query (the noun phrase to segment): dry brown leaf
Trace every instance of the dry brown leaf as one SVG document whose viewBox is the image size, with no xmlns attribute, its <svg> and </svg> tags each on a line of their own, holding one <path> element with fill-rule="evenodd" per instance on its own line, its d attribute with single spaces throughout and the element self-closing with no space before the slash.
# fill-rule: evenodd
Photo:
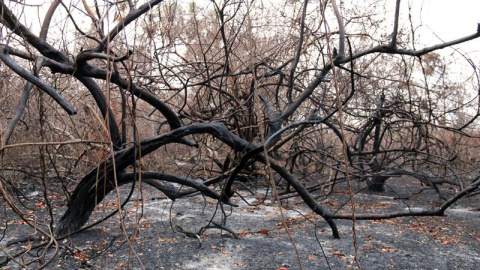
<svg viewBox="0 0 480 270">
<path fill-rule="evenodd" d="M 346 255 L 338 251 L 336 251 L 331 254 L 335 256 L 343 257 Z"/>
</svg>

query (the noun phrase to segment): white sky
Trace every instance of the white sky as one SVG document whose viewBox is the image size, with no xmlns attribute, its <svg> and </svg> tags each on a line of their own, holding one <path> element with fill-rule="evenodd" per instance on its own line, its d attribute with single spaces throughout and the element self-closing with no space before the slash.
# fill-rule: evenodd
<svg viewBox="0 0 480 270">
<path fill-rule="evenodd" d="M 474 33 L 477 28 L 477 24 L 480 23 L 480 0 L 429 0 L 424 2 L 423 10 L 421 14 L 423 22 L 426 25 L 435 33 L 442 38 L 448 40 Z M 414 1 L 415 2 L 423 2 L 421 1 Z"/>
<path fill-rule="evenodd" d="M 420 26 L 417 31 L 420 33 L 421 42 L 428 46 L 443 42 L 457 39 L 469 35 L 474 34 L 477 30 L 477 24 L 480 23 L 480 0 L 410 0 L 408 1 L 402 0 L 404 18 L 407 14 L 408 2 L 414 8 L 412 12 L 415 24 Z M 461 51 L 470 55 L 477 65 L 480 65 L 480 38 L 454 47 L 461 50 Z M 448 53 L 453 50 L 447 48 L 444 52 Z M 389 1 L 396 2 L 394 0 Z"/>
<path fill-rule="evenodd" d="M 414 25 L 419 27 L 416 30 L 419 36 L 417 48 L 424 46 L 429 46 L 458 38 L 475 33 L 477 29 L 477 24 L 480 23 L 480 0 L 402 0 L 401 7 L 401 23 L 408 25 L 408 8 L 412 7 L 412 17 Z M 476 64 L 480 66 L 480 38 L 455 47 L 468 54 L 474 59 Z M 26 7 L 24 14 L 28 14 L 20 19 L 28 26 L 33 28 L 38 27 L 43 19 L 43 14 L 38 15 L 38 9 Z M 352 3 L 359 5 L 363 3 L 376 3 L 378 6 L 386 4 L 392 12 L 385 16 L 392 17 L 396 0 L 336 0 L 346 6 Z M 44 3 L 40 13 L 45 12 L 48 7 L 51 0 L 26 0 L 26 4 L 39 4 Z M 57 28 L 50 33 L 51 37 L 62 31 L 61 34 L 65 34 L 65 31 L 56 27 L 64 23 L 59 21 L 59 24 L 52 23 L 52 28 Z M 196 2 L 200 4 L 203 2 L 210 2 L 210 0 L 177 0 L 180 2 Z M 80 0 L 71 0 L 75 5 L 83 9 Z M 266 0 L 272 4 L 266 4 L 272 8 L 276 8 L 274 3 L 278 0 Z M 310 6 L 318 5 L 319 1 L 309 1 Z M 59 7 L 59 12 L 63 13 L 60 17 L 64 17 L 63 7 Z M 444 49 L 443 53 L 450 53 L 452 49 Z M 67 6 L 70 5 L 70 1 L 63 1 Z M 38 33 L 38 29 L 32 29 L 34 33 Z M 392 26 L 386 26 L 388 30 Z M 292 0 L 301 2 L 303 0 Z M 86 1 L 93 3 L 93 0 Z M 259 2 L 263 0 L 253 0 Z M 333 23 L 331 27 L 336 27 Z M 104 3 L 100 0 L 99 3 Z M 72 37 L 71 41 L 74 42 Z"/>
<path fill-rule="evenodd" d="M 480 0 L 402 0 L 401 20 L 407 23 L 408 6 L 412 7 L 412 13 L 415 25 L 424 24 L 424 27 L 418 30 L 427 35 L 426 41 L 431 44 L 431 39 L 435 34 L 445 41 L 455 39 L 459 37 L 474 33 L 477 27 L 477 23 L 480 23 Z M 44 19 L 37 15 L 37 8 L 27 9 L 28 18 L 24 18 L 25 24 L 34 27 Z M 51 0 L 27 0 L 26 2 L 32 4 L 37 4 L 44 3 L 44 12 L 48 7 Z M 374 2 L 370 0 L 336 0 L 341 1 L 346 5 L 351 1 L 354 3 L 357 1 Z M 377 3 L 384 3 L 390 4 L 394 7 L 396 0 L 384 0 Z M 194 2 L 200 3 L 204 0 L 180 0 L 180 2 Z M 79 0 L 73 0 L 80 8 L 82 6 Z M 309 1 L 310 5 L 316 5 L 315 1 Z M 64 10 L 60 6 L 58 10 Z M 68 5 L 69 1 L 64 1 Z M 87 0 L 88 3 L 93 1 Z"/>
</svg>

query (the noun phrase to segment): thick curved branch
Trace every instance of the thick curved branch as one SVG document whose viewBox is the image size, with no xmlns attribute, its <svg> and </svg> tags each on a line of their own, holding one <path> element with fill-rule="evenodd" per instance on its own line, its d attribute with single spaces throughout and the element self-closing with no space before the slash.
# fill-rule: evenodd
<svg viewBox="0 0 480 270">
<path fill-rule="evenodd" d="M 32 83 L 27 81 L 22 92 L 22 94 L 19 101 L 15 115 L 10 123 L 5 139 L 4 143 L 5 145 L 9 144 L 9 142 L 11 135 L 12 135 L 15 128 L 22 115 L 25 108 L 30 95 L 30 93 L 33 87 Z M 42 62 L 43 57 L 39 57 L 36 62 L 34 70 L 31 74 L 31 75 L 36 77 L 42 67 L 43 63 Z"/>
<path fill-rule="evenodd" d="M 4 1 L 0 1 L 0 14 L 1 18 L 0 22 L 16 34 L 21 37 L 25 39 L 28 43 L 34 47 L 43 55 L 54 60 L 65 63 L 69 62 L 68 57 L 66 56 L 49 44 L 46 41 L 32 33 L 29 29 L 19 22 L 19 21 L 9 8 L 5 5 Z"/>
<path fill-rule="evenodd" d="M 110 81 L 124 89 L 131 89 L 132 93 L 140 99 L 148 103 L 152 106 L 158 110 L 164 115 L 172 129 L 182 126 L 182 124 L 178 116 L 167 104 L 160 100 L 153 94 L 145 90 L 138 87 L 134 84 L 129 82 L 117 74 L 112 74 L 112 76 L 107 76 L 107 71 L 103 69 L 100 69 L 85 63 L 84 65 L 80 66 L 78 72 L 74 73 L 82 76 L 95 78 L 105 80 L 106 77 L 110 78 Z"/>
<path fill-rule="evenodd" d="M 47 84 L 31 73 L 24 69 L 13 60 L 6 52 L 5 46 L 0 45 L 0 59 L 11 69 L 20 76 L 35 85 L 41 89 L 53 98 L 68 114 L 72 115 L 76 114 L 75 109 L 69 104 L 51 87 Z"/>
<path fill-rule="evenodd" d="M 44 65 L 50 68 L 54 72 L 59 72 L 65 74 L 71 74 L 78 78 L 83 77 L 87 77 L 104 80 L 109 77 L 111 82 L 124 89 L 130 89 L 135 96 L 151 105 L 166 117 L 171 129 L 174 129 L 183 126 L 177 114 L 164 102 L 158 99 L 155 95 L 144 89 L 138 87 L 134 84 L 121 77 L 117 74 L 111 74 L 111 76 L 107 76 L 107 71 L 93 66 L 86 63 L 79 63 L 79 65 L 64 64 L 52 60 L 46 59 Z M 194 146 L 193 142 L 183 141 L 186 145 Z"/>
<path fill-rule="evenodd" d="M 0 43 L 0 48 L 3 48 L 4 52 L 10 55 L 13 55 L 21 58 L 26 60 L 33 61 L 35 60 L 35 56 L 30 53 L 28 53 L 24 51 L 19 50 L 15 48 L 2 43 Z"/>
<path fill-rule="evenodd" d="M 27 82 L 22 92 L 17 108 L 15 115 L 10 123 L 5 139 L 4 144 L 8 144 L 12 134 L 19 120 L 22 115 L 25 108 L 31 91 L 34 85 L 30 82 Z M 51 5 L 45 17 L 41 30 L 39 37 L 45 41 L 46 39 L 50 23 L 53 15 L 60 2 L 55 0 Z M 31 75 L 37 77 L 40 71 L 43 66 L 43 56 L 36 59 L 34 70 Z M 32 55 L 16 50 L 9 47 L 5 49 L 10 53 L 14 52 L 21 57 L 25 59 L 32 60 Z"/>
<path fill-rule="evenodd" d="M 82 51 L 77 55 L 76 60 L 77 61 L 88 61 L 94 59 L 101 59 L 106 60 L 108 59 L 113 62 L 119 62 L 127 60 L 129 56 L 134 52 L 130 51 L 129 50 L 128 54 L 121 56 L 116 57 L 102 53 L 87 51 Z"/>
<path fill-rule="evenodd" d="M 105 166 L 100 166 L 86 175 L 77 186 L 72 195 L 69 203 L 69 207 L 59 222 L 57 229 L 57 234 L 62 235 L 76 231 L 86 223 L 95 206 L 94 202 L 98 202 L 102 201 L 105 195 L 115 188 L 114 180 L 115 172 L 121 172 L 131 165 L 135 165 L 136 157 L 134 156 L 135 146 L 116 152 L 114 158 L 110 158 L 105 162 Z M 141 148 L 139 158 L 148 154 L 167 144 L 178 142 L 185 136 L 196 134 L 210 134 L 223 142 L 234 150 L 242 152 L 246 150 L 252 150 L 250 143 L 232 134 L 223 124 L 217 123 L 201 123 L 188 126 L 183 126 L 162 135 L 142 140 L 139 144 Z M 282 166 L 277 165 L 273 168 L 283 176 L 301 194 L 303 199 L 308 200 L 307 204 L 317 213 L 321 215 L 329 213 L 316 203 L 312 204 L 314 200 L 303 186 L 290 175 L 284 171 Z M 333 231 L 335 237 L 338 237 L 338 232 L 335 225 L 332 220 L 326 218 Z M 262 160 L 262 154 L 259 154 L 257 159 Z M 228 200 L 222 200 L 228 203 Z"/>
<path fill-rule="evenodd" d="M 143 181 L 157 188 L 161 187 L 157 185 L 153 182 L 146 182 L 149 180 L 155 180 L 184 185 L 192 188 L 211 198 L 215 199 L 219 199 L 220 195 L 215 192 L 211 190 L 204 184 L 193 179 L 188 178 L 170 174 L 151 171 L 146 171 L 141 173 L 142 182 Z M 133 173 L 126 173 L 120 176 L 121 180 L 120 182 L 127 181 L 133 181 L 137 179 Z M 176 199 L 178 194 L 165 194 L 172 199 Z"/>
<path fill-rule="evenodd" d="M 98 107 L 101 112 L 103 117 L 108 120 L 109 131 L 110 135 L 115 151 L 121 149 L 123 143 L 121 138 L 120 133 L 118 126 L 115 121 L 115 117 L 113 112 L 106 102 L 106 99 L 98 85 L 97 85 L 93 79 L 86 77 L 82 77 L 78 76 L 77 78 L 89 91 L 92 95 Z M 108 117 L 106 116 L 108 112 Z"/>
<path fill-rule="evenodd" d="M 121 150 L 115 153 L 113 158 L 111 157 L 102 165 L 92 170 L 82 179 L 73 192 L 69 203 L 69 207 L 60 220 L 56 230 L 57 235 L 63 235 L 76 231 L 86 223 L 97 202 L 101 202 L 106 195 L 115 188 L 115 175 L 119 175 L 123 171 L 130 165 L 135 165 L 136 159 L 147 155 L 162 146 L 171 143 L 180 142 L 186 136 L 194 134 L 208 133 L 218 137 L 234 149 L 248 148 L 248 142 L 244 141 L 230 133 L 224 125 L 215 123 L 203 123 L 199 124 L 180 127 L 162 135 L 142 140 L 139 144 L 141 149 L 138 152 L 142 154 L 135 157 L 136 146 L 134 146 Z"/>
</svg>

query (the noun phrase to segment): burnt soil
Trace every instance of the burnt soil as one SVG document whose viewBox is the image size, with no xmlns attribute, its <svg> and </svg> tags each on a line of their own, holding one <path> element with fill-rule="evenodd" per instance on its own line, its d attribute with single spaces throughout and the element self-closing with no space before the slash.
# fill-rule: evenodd
<svg viewBox="0 0 480 270">
<path fill-rule="evenodd" d="M 177 200 L 173 203 L 152 187 L 145 186 L 141 194 L 135 193 L 132 201 L 127 204 L 123 219 L 116 215 L 103 223 L 66 239 L 60 240 L 57 254 L 45 269 L 300 269 L 295 249 L 298 253 L 303 269 L 351 269 L 355 253 L 351 221 L 345 220 L 336 221 L 342 239 L 334 239 L 329 228 L 323 219 L 316 215 L 295 197 L 284 200 L 282 209 L 293 243 L 285 230 L 278 207 L 269 192 L 265 201 L 261 201 L 266 192 L 265 188 L 258 188 L 253 195 L 246 191 L 239 191 L 251 205 L 234 196 L 237 207 L 224 206 L 223 210 L 212 200 L 197 196 Z M 440 217 L 411 217 L 372 221 L 355 221 L 355 229 L 358 262 L 363 269 L 480 269 L 480 204 L 477 196 L 460 201 Z M 429 208 L 437 206 L 441 201 L 433 189 L 425 189 L 416 181 L 405 179 L 388 180 L 386 192 L 380 193 L 359 192 L 355 195 L 356 213 L 397 211 L 408 208 Z M 2 237 L 0 244 L 0 263 L 5 262 L 7 256 L 26 251 L 41 241 L 33 229 L 26 225 L 0 200 L 2 210 L 0 214 Z M 347 188 L 339 184 L 333 193 L 326 197 L 317 194 L 319 202 L 333 211 L 348 212 L 351 208 Z M 22 208 L 28 214 L 35 214 L 40 220 L 48 216 L 46 204 L 41 191 L 26 190 L 27 199 L 20 200 L 29 208 Z M 22 269 L 21 265 L 45 252 L 45 259 L 54 254 L 54 248 L 46 249 L 42 247 L 30 251 L 3 265 L 0 269 Z M 97 220 L 118 207 L 115 193 L 111 193 L 90 219 Z M 225 227 L 237 234 L 238 240 L 233 234 L 218 228 L 208 228 L 198 239 L 187 232 L 196 232 L 212 220 L 218 224 L 222 219 L 222 213 L 227 216 Z M 52 196 L 48 198 L 53 208 L 54 219 L 58 220 L 65 210 L 65 198 Z M 124 198 L 129 191 L 127 186 L 119 190 L 119 197 Z M 39 264 L 32 263 L 26 269 L 37 269 Z M 31 241 L 16 242 L 25 239 L 27 235 L 32 235 Z M 446 196 L 450 190 L 442 190 Z"/>
</svg>

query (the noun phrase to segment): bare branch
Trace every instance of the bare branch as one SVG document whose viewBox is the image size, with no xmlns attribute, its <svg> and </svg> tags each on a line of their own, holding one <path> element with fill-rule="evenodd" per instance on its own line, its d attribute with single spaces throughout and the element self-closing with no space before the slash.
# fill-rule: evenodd
<svg viewBox="0 0 480 270">
<path fill-rule="evenodd" d="M 15 16 L 5 4 L 3 0 L 0 3 L 0 10 L 1 18 L 0 22 L 6 26 L 12 31 L 19 36 L 26 39 L 27 42 L 38 50 L 42 55 L 60 62 L 69 62 L 68 57 L 63 54 L 45 41 L 31 32 L 28 28 L 21 24 Z"/>
<path fill-rule="evenodd" d="M 129 14 L 113 28 L 107 36 L 102 40 L 100 45 L 96 48 L 93 50 L 98 52 L 103 51 L 108 42 L 112 40 L 127 26 L 132 22 L 136 20 L 136 19 L 150 10 L 155 6 L 159 4 L 165 0 L 152 0 L 148 2 L 139 7 L 138 9 L 134 9 L 130 10 Z"/>
<path fill-rule="evenodd" d="M 394 27 L 392 35 L 392 39 L 389 47 L 396 48 L 397 43 L 398 27 L 399 17 L 401 0 L 397 0 L 396 3 L 395 15 L 394 20 Z"/>
<path fill-rule="evenodd" d="M 435 209 L 408 209 L 403 211 L 399 211 L 390 213 L 370 214 L 355 214 L 355 219 L 360 220 L 370 220 L 389 219 L 401 217 L 414 216 L 443 216 L 446 210 L 449 207 L 457 201 L 462 198 L 478 189 L 480 185 L 480 180 L 477 180 L 455 195 L 445 202 L 439 207 Z M 330 217 L 336 219 L 346 219 L 350 220 L 353 216 L 350 214 L 336 214 Z"/>
<path fill-rule="evenodd" d="M 38 87 L 44 91 L 54 99 L 68 114 L 72 115 L 76 114 L 75 109 L 69 104 L 52 88 L 47 84 L 31 73 L 24 69 L 13 60 L 8 54 L 5 46 L 0 45 L 0 58 L 8 67 L 14 71 L 19 75 L 25 79 Z"/>
<path fill-rule="evenodd" d="M 126 54 L 125 55 L 116 57 L 102 53 L 87 51 L 82 51 L 77 55 L 76 60 L 77 61 L 88 61 L 94 59 L 102 59 L 106 60 L 109 59 L 114 62 L 119 62 L 127 60 L 129 56 L 134 52 L 130 51 Z"/>
<path fill-rule="evenodd" d="M 339 26 L 339 48 L 337 57 L 342 59 L 345 55 L 345 29 L 342 16 L 341 15 L 339 9 L 337 5 L 336 0 L 331 0 L 337 22 Z"/>
<path fill-rule="evenodd" d="M 447 42 L 428 47 L 418 50 L 398 49 L 387 46 L 380 45 L 364 51 L 359 52 L 350 57 L 347 57 L 343 59 L 336 60 L 335 63 L 337 65 L 343 63 L 349 62 L 355 59 L 357 59 L 366 55 L 374 53 L 384 53 L 391 54 L 406 55 L 418 57 L 429 53 L 435 51 L 452 46 L 466 42 L 480 37 L 480 32 L 476 32 L 476 33 L 454 40 Z"/>
<path fill-rule="evenodd" d="M 25 108 L 31 91 L 34 85 L 30 82 L 26 82 L 25 86 L 18 104 L 17 109 L 15 115 L 10 123 L 5 139 L 4 143 L 8 144 L 11 136 L 19 120 L 22 115 Z M 47 37 L 48 32 L 50 23 L 54 13 L 60 2 L 56 0 L 53 1 L 48 10 L 43 23 L 39 37 L 41 39 L 45 41 Z M 43 57 L 38 57 L 36 60 L 34 70 L 32 73 L 33 76 L 38 77 L 38 75 L 43 66 Z M 19 54 L 15 54 L 25 59 L 31 59 L 31 55 L 15 50 L 12 48 L 8 48 L 8 53 L 17 52 Z"/>
<path fill-rule="evenodd" d="M 50 23 L 55 12 L 60 3 L 60 0 L 54 0 L 51 4 L 46 14 L 43 22 L 42 25 L 41 31 L 39 35 L 39 38 L 45 41 L 46 41 Z"/>
<path fill-rule="evenodd" d="M 303 4 L 302 16 L 301 19 L 300 28 L 299 39 L 298 43 L 295 57 L 291 67 L 290 70 L 289 88 L 287 92 L 287 99 L 290 104 L 292 101 L 292 94 L 293 90 L 294 80 L 295 79 L 294 74 L 299 62 L 302 50 L 305 34 L 305 21 L 307 9 L 308 1 L 309 0 L 305 0 Z"/>
<path fill-rule="evenodd" d="M 121 149 L 123 143 L 121 139 L 120 132 L 118 126 L 115 121 L 115 116 L 108 104 L 107 105 L 106 99 L 100 88 L 93 79 L 87 77 L 83 77 L 77 76 L 77 78 L 90 92 L 95 100 L 97 106 L 101 112 L 104 119 L 108 122 L 110 137 L 112 141 L 115 150 Z"/>
</svg>

